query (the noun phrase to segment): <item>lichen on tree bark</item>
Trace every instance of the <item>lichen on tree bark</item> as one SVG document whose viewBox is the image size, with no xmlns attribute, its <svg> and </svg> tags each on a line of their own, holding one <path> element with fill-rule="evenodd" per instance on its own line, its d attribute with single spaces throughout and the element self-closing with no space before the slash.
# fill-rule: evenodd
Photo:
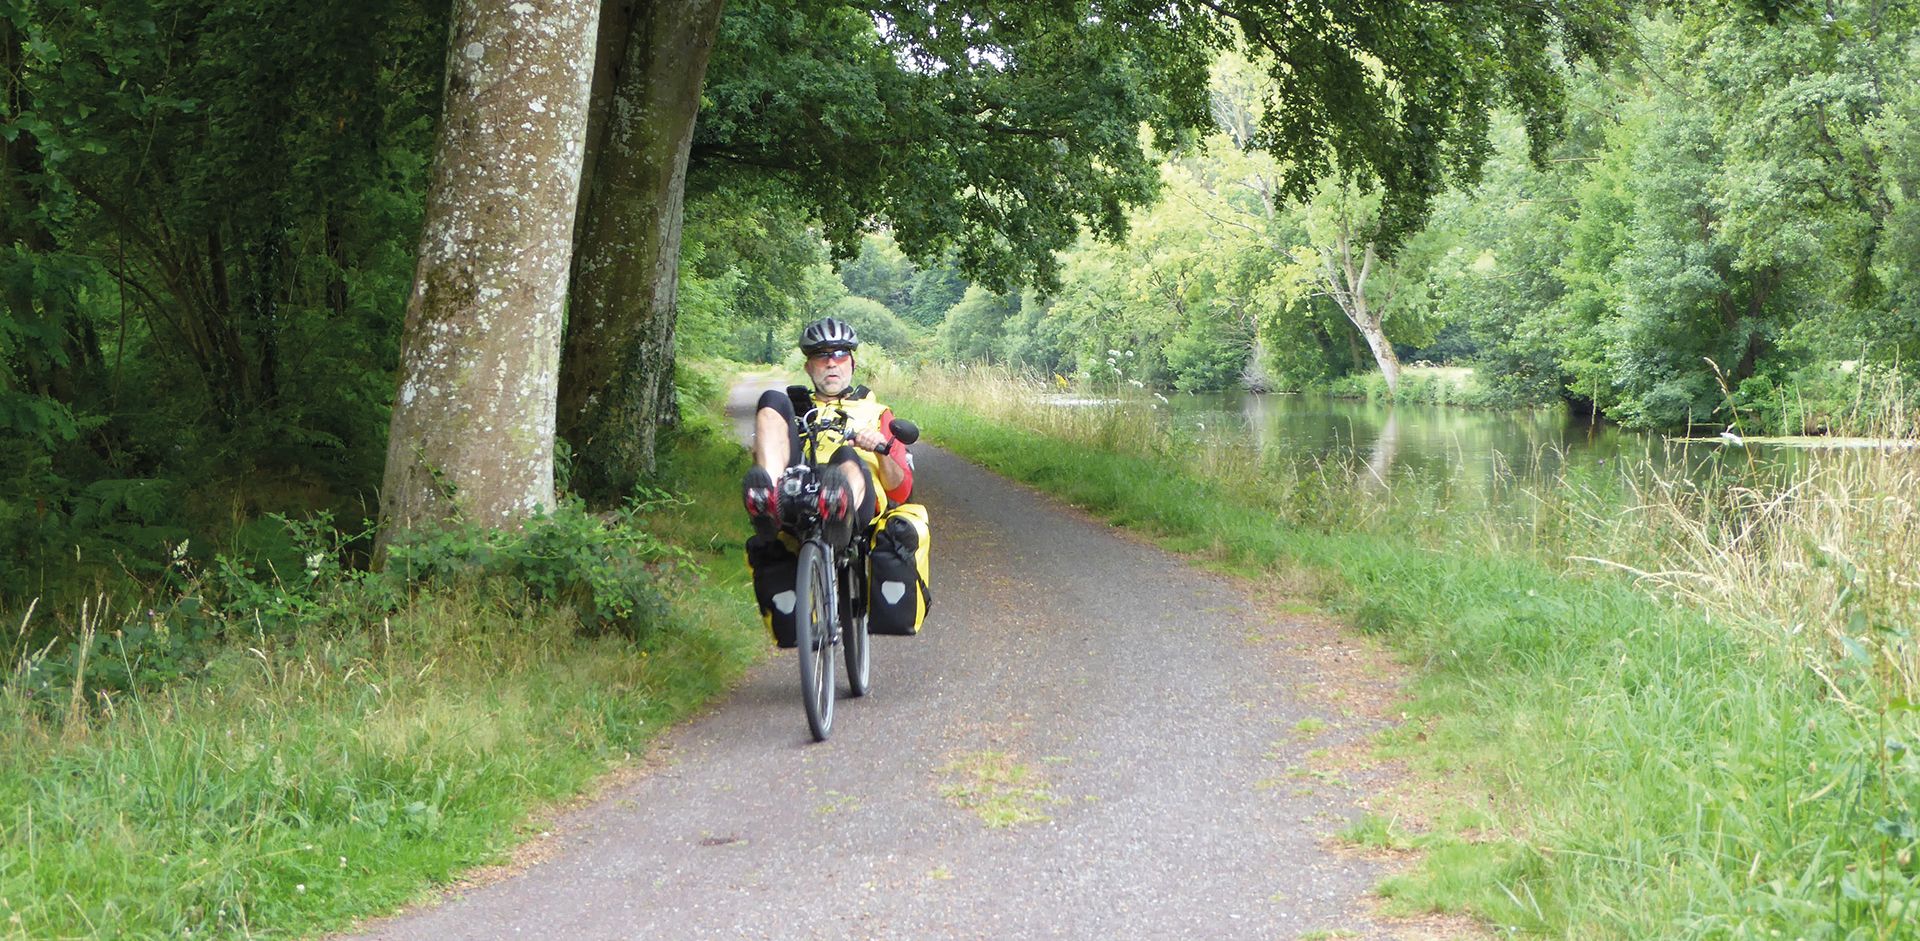
<svg viewBox="0 0 1920 941">
<path fill-rule="evenodd" d="M 408 302 L 382 498 L 381 549 L 402 533 L 452 518 L 509 527 L 553 502 L 553 434 L 563 313 L 582 157 L 599 0 L 455 0 L 445 95 L 413 290 Z"/>
</svg>

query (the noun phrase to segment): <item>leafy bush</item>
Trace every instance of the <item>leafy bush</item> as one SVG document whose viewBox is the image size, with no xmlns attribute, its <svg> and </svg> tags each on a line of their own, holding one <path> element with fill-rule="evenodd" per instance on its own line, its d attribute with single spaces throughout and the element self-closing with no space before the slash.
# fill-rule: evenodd
<svg viewBox="0 0 1920 941">
<path fill-rule="evenodd" d="M 296 572 L 283 574 L 270 558 L 246 558 L 217 553 L 208 572 L 195 574 L 180 555 L 175 558 L 180 570 L 175 577 L 181 601 L 191 599 L 206 609 L 211 616 L 229 623 L 251 623 L 256 630 L 279 637 L 324 626 L 372 622 L 399 605 L 406 587 L 374 572 L 346 566 L 352 545 L 368 542 L 373 534 L 367 528 L 351 533 L 336 528 L 330 513 L 323 512 L 300 520 L 270 513 L 269 518 L 279 523 L 300 564 Z"/>
<path fill-rule="evenodd" d="M 834 307 L 830 314 L 852 324 L 865 344 L 872 344 L 894 351 L 907 351 L 914 343 L 914 329 L 883 304 L 865 297 L 849 297 L 841 299 Z"/>
<path fill-rule="evenodd" d="M 1504 391 L 1488 389 L 1478 371 L 1463 375 L 1461 370 L 1412 366 L 1403 368 L 1397 390 L 1389 394 L 1383 375 L 1373 371 L 1350 374 L 1327 381 L 1322 389 L 1335 397 L 1422 404 L 1480 407 L 1512 407 Z"/>
<path fill-rule="evenodd" d="M 389 576 L 424 585 L 467 579 L 505 580 L 524 587 L 530 602 L 571 606 L 588 630 L 641 639 L 666 616 L 667 602 L 655 583 L 655 569 L 690 562 L 684 551 L 662 542 L 640 525 L 641 515 L 675 499 L 658 491 L 647 491 L 621 508 L 604 514 L 590 514 L 576 500 L 565 504 L 553 513 L 537 515 L 518 533 L 465 526 L 447 527 L 391 546 L 387 566 Z"/>
<path fill-rule="evenodd" d="M 371 532 L 339 530 L 327 512 L 302 519 L 275 516 L 299 565 L 291 570 L 268 557 L 216 554 L 208 564 L 193 560 L 186 540 L 171 545 L 157 583 L 138 601 L 99 597 L 82 605 L 78 620 L 28 617 L 1 653 L 2 679 L 48 712 L 108 703 L 120 693 L 163 686 L 196 673 L 232 639 L 293 640 L 374 630 L 422 593 L 480 582 L 529 609 L 569 607 L 587 630 L 640 640 L 666 619 L 667 601 L 655 578 L 662 567 L 688 563 L 684 551 L 661 542 L 642 526 L 642 515 L 674 499 L 662 493 L 649 493 L 618 510 L 596 516 L 574 502 L 532 520 L 519 532 L 491 531 L 475 526 L 451 526 L 393 546 L 383 572 L 351 566 Z M 75 690 L 87 690 L 91 699 L 81 700 Z"/>
</svg>

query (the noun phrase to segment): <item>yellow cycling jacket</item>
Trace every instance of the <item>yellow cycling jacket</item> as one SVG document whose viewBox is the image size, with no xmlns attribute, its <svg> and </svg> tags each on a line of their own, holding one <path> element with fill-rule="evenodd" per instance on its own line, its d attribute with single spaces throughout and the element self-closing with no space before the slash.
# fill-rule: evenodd
<svg viewBox="0 0 1920 941">
<path fill-rule="evenodd" d="M 893 416 L 891 409 L 879 402 L 866 386 L 856 386 L 838 399 L 818 395 L 809 386 L 794 385 L 787 389 L 798 419 L 804 419 L 808 411 L 820 409 L 843 416 L 847 435 L 828 430 L 819 435 L 815 453 L 806 456 L 810 463 L 824 463 L 841 445 L 850 443 L 852 434 L 867 430 L 879 431 L 888 441 L 888 453 L 884 455 L 863 449 L 857 449 L 858 456 L 866 462 L 881 493 L 876 494 L 875 514 L 883 513 L 890 503 L 901 503 L 907 499 L 912 490 L 912 469 L 905 456 L 907 447 L 894 439 L 891 427 Z M 881 460 L 891 460 L 903 471 L 903 480 L 898 487 L 886 488 L 880 465 Z"/>
</svg>

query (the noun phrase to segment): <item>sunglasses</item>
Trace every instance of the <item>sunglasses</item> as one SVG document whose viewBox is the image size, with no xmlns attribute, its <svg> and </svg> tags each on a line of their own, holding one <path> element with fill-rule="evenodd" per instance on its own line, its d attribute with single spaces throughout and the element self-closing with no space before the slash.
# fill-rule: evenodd
<svg viewBox="0 0 1920 941">
<path fill-rule="evenodd" d="M 809 360 L 813 362 L 823 362 L 838 363 L 852 359 L 852 352 L 848 350 L 831 350 L 810 355 Z"/>
</svg>

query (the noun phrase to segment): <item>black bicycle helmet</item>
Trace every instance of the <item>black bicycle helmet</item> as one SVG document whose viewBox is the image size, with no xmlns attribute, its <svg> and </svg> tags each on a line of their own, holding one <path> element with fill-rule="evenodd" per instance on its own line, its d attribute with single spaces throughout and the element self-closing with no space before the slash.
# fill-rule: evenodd
<svg viewBox="0 0 1920 941">
<path fill-rule="evenodd" d="M 827 317 L 812 322 L 804 328 L 800 341 L 800 349 L 808 356 L 834 350 L 855 350 L 860 345 L 856 332 L 850 324 L 833 317 Z"/>
</svg>

